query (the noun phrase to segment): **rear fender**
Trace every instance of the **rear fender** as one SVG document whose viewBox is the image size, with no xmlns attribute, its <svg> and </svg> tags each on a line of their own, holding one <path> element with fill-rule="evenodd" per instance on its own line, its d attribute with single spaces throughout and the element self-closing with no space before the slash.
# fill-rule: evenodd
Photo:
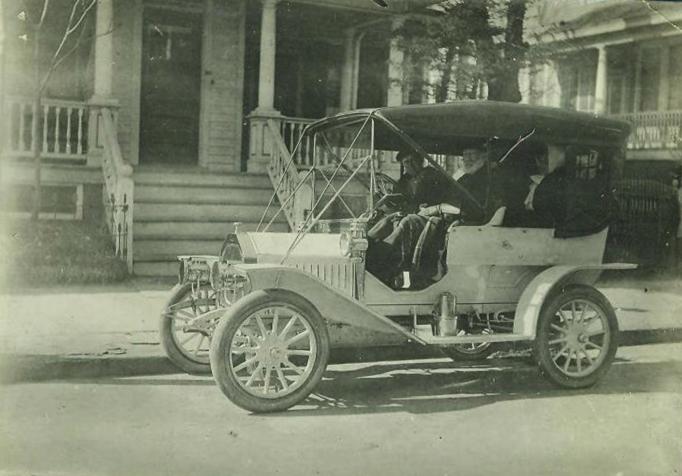
<svg viewBox="0 0 682 476">
<path fill-rule="evenodd" d="M 564 286 L 574 284 L 594 285 L 603 270 L 618 270 L 635 269 L 637 265 L 621 263 L 612 264 L 571 266 L 567 265 L 555 266 L 547 269 L 540 273 L 530 282 L 521 295 L 516 308 L 514 323 L 514 334 L 521 335 L 531 340 L 535 339 L 538 318 L 544 304 L 553 293 L 561 290 Z"/>
<path fill-rule="evenodd" d="M 373 311 L 359 301 L 337 291 L 326 283 L 295 268 L 267 264 L 241 265 L 234 266 L 248 276 L 252 290 L 280 289 L 292 292 L 302 296 L 313 304 L 324 318 L 332 322 L 359 327 L 372 331 L 401 335 L 407 339 L 424 344 L 423 340 L 389 319 Z"/>
</svg>

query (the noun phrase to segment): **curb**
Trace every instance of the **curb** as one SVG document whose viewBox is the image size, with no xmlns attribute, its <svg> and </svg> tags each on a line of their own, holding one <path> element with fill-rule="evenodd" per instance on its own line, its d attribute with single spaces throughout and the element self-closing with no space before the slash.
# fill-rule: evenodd
<svg viewBox="0 0 682 476">
<path fill-rule="evenodd" d="M 0 359 L 0 384 L 8 384 L 57 380 L 102 379 L 106 378 L 177 374 L 182 372 L 171 363 L 165 355 L 131 356 L 105 356 L 77 357 L 46 355 L 23 355 L 1 354 Z M 436 348 L 412 344 L 404 346 L 393 346 L 369 348 L 342 348 L 332 349 L 329 363 L 333 364 L 442 358 L 445 356 Z M 682 342 L 682 328 L 635 330 L 621 331 L 619 335 L 619 346 L 630 346 Z M 528 349 L 528 344 L 515 343 L 504 347 L 501 352 Z"/>
<path fill-rule="evenodd" d="M 0 384 L 6 384 L 54 380 L 103 378 L 112 377 L 124 377 L 144 375 L 162 375 L 180 372 L 165 356 L 113 357 L 73 357 L 48 355 L 44 356 L 34 355 L 21 355 L 17 356 L 5 354 L 0 359 Z"/>
</svg>

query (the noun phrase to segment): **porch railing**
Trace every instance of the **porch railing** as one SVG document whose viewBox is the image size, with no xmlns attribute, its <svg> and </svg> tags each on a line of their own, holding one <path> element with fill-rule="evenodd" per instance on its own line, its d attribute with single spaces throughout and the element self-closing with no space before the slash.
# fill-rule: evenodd
<svg viewBox="0 0 682 476">
<path fill-rule="evenodd" d="M 133 199 L 134 191 L 133 168 L 123 157 L 120 148 L 117 137 L 116 125 L 111 108 L 103 106 L 93 106 L 93 115 L 97 125 L 95 146 L 100 153 L 104 180 L 103 197 L 109 231 L 114 239 L 115 254 L 126 261 L 128 272 L 133 273 Z"/>
<path fill-rule="evenodd" d="M 623 120 L 631 123 L 633 127 L 627 145 L 628 149 L 676 149 L 682 147 L 682 110 L 673 110 L 669 111 L 657 111 L 612 115 L 613 118 Z"/>
<path fill-rule="evenodd" d="M 41 102 L 42 137 L 38 138 L 42 157 L 48 159 L 86 160 L 88 148 L 87 140 L 88 120 L 87 103 L 76 101 L 44 99 Z M 4 154 L 13 157 L 32 157 L 32 132 L 33 119 L 39 116 L 35 113 L 33 101 L 30 97 L 21 97 L 11 96 L 6 98 L 5 107 L 6 128 Z"/>
<path fill-rule="evenodd" d="M 313 119 L 283 117 L 279 122 L 279 129 L 280 135 L 285 145 L 289 151 L 293 151 L 301 138 L 306 127 L 314 121 Z M 294 158 L 294 162 L 299 166 L 312 166 L 314 153 L 312 140 L 309 136 L 305 136 L 300 146 L 296 151 Z"/>
<path fill-rule="evenodd" d="M 299 169 L 304 169 L 312 167 L 315 153 L 317 153 L 318 166 L 322 167 L 329 166 L 336 166 L 337 162 L 333 157 L 342 158 L 348 150 L 342 147 L 333 147 L 330 151 L 320 144 L 314 144 L 311 136 L 304 136 L 293 157 L 294 162 Z M 286 117 L 276 118 L 279 123 L 280 134 L 288 150 L 292 153 L 302 136 L 306 126 L 314 122 L 314 119 Z M 384 151 L 375 151 L 375 166 L 379 171 L 384 163 L 395 162 L 395 153 Z M 347 159 L 348 166 L 352 166 L 356 162 L 361 160 L 371 151 L 355 146 Z"/>
</svg>

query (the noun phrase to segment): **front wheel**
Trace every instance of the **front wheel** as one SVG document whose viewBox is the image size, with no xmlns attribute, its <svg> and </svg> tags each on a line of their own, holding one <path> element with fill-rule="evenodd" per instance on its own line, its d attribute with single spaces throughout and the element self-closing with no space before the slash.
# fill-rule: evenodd
<svg viewBox="0 0 682 476">
<path fill-rule="evenodd" d="M 618 324 L 615 313 L 607 299 L 597 290 L 588 286 L 580 285 L 565 288 L 545 304 L 540 314 L 534 346 L 534 354 L 538 364 L 547 378 L 560 386 L 571 388 L 584 388 L 592 385 L 605 374 L 613 360 L 617 349 Z"/>
<path fill-rule="evenodd" d="M 190 374 L 210 374 L 210 367 L 208 351 L 214 324 L 197 326 L 193 325 L 195 318 L 203 313 L 216 309 L 218 305 L 215 293 L 208 285 L 198 287 L 194 289 L 190 283 L 176 286 L 160 317 L 159 328 L 162 347 L 170 360 L 179 368 Z"/>
<path fill-rule="evenodd" d="M 304 400 L 320 381 L 328 361 L 330 346 L 326 324 L 315 307 L 301 296 L 281 290 L 262 290 L 250 294 L 236 303 L 218 324 L 210 348 L 211 371 L 222 392 L 236 405 L 253 412 L 271 412 L 284 410 Z"/>
</svg>

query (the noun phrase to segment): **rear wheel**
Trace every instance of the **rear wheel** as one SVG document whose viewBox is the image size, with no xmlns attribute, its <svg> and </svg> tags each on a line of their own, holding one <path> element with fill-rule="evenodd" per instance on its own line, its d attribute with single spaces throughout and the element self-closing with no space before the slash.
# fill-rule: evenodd
<svg viewBox="0 0 682 476">
<path fill-rule="evenodd" d="M 445 347 L 441 350 L 450 358 L 456 361 L 473 361 L 485 359 L 497 350 L 497 346 L 490 342 L 485 342 L 481 343 L 477 343 L 459 344 Z"/>
<path fill-rule="evenodd" d="M 191 326 L 192 320 L 201 314 L 216 309 L 218 305 L 215 293 L 209 285 L 193 289 L 191 284 L 185 284 L 176 286 L 164 309 L 160 319 L 160 331 L 161 343 L 167 356 L 178 367 L 189 374 L 210 374 L 209 348 L 214 325 Z"/>
<path fill-rule="evenodd" d="M 548 301 L 541 312 L 534 344 L 534 355 L 539 366 L 548 379 L 561 386 L 571 388 L 581 388 L 591 386 L 604 375 L 613 361 L 617 348 L 618 325 L 615 313 L 607 299 L 598 291 L 592 287 L 580 285 L 568 287 Z"/>
<path fill-rule="evenodd" d="M 211 370 L 220 389 L 234 404 L 253 412 L 271 412 L 284 410 L 304 400 L 320 381 L 327 364 L 330 346 L 326 324 L 315 307 L 302 297 L 289 292 L 278 290 L 256 291 L 238 301 L 228 312 L 218 325 L 213 338 L 210 352 Z"/>
</svg>

